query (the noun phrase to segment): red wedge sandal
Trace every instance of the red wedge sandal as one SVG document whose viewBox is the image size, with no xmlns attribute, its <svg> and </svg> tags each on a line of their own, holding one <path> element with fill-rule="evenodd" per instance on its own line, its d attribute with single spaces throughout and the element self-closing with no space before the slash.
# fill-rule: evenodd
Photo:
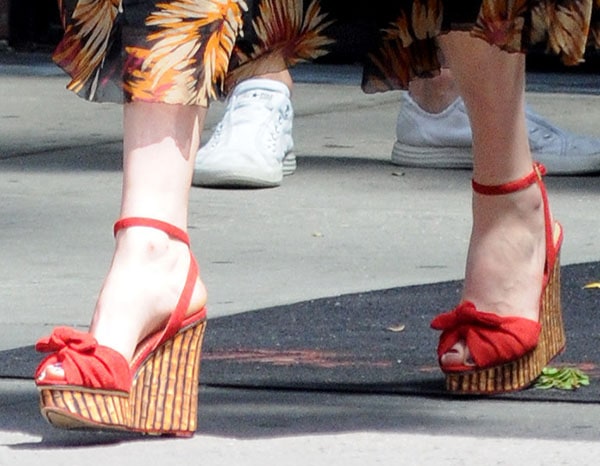
<svg viewBox="0 0 600 466">
<path fill-rule="evenodd" d="M 130 362 L 115 350 L 98 344 L 91 334 L 66 327 L 55 328 L 51 335 L 38 341 L 35 348 L 39 351 L 52 353 L 42 361 L 36 371 L 35 379 L 40 395 L 40 406 L 42 414 L 50 424 L 63 428 L 86 428 L 134 431 L 146 434 L 159 435 L 192 436 L 196 430 L 200 358 L 202 341 L 206 322 L 206 308 L 186 316 L 198 274 L 198 266 L 190 250 L 190 264 L 185 285 L 176 306 L 164 328 L 149 336 L 139 343 Z M 114 227 L 115 236 L 120 229 L 136 226 L 156 228 L 189 246 L 189 238 L 186 232 L 170 224 L 154 219 L 133 217 L 119 220 Z M 59 379 L 45 369 L 54 364 L 62 365 L 64 376 Z"/>
<path fill-rule="evenodd" d="M 516 192 L 537 183 L 541 191 L 544 207 L 546 256 L 538 322 L 520 317 L 505 317 L 489 312 L 481 312 L 469 301 L 462 302 L 454 310 L 437 316 L 431 323 L 432 328 L 442 331 L 438 347 L 438 355 L 442 369 L 446 375 L 446 388 L 452 392 L 466 394 L 495 394 L 519 390 L 528 386 L 539 376 L 546 365 L 564 349 L 566 342 L 561 312 L 560 293 L 560 273 L 559 254 L 563 237 L 561 224 L 552 221 L 545 187 L 542 180 L 546 168 L 536 163 L 532 172 L 522 179 L 497 186 L 486 186 L 473 181 L 472 185 L 475 192 L 485 195 L 502 195 Z M 473 364 L 453 365 L 441 365 L 441 359 L 458 341 L 464 341 L 469 350 Z"/>
</svg>

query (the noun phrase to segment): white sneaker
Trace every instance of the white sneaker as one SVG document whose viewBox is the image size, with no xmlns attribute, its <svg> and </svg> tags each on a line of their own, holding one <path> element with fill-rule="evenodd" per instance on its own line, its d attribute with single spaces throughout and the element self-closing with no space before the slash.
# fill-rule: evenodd
<svg viewBox="0 0 600 466">
<path fill-rule="evenodd" d="M 391 161 L 396 165 L 427 168 L 472 168 L 472 134 L 464 103 L 460 98 L 439 114 L 432 114 L 421 109 L 407 93 L 403 92 L 401 98 L 401 104 L 397 120 L 397 139 L 392 150 Z M 526 117 L 529 134 L 529 141 L 533 158 L 546 166 L 549 175 L 570 175 L 596 173 L 600 171 L 600 139 L 578 135 L 562 130 L 527 108 Z"/>
<path fill-rule="evenodd" d="M 192 184 L 196 186 L 215 187 L 274 187 L 280 184 L 284 175 L 290 175 L 296 170 L 296 159 L 293 151 L 292 127 L 293 113 L 288 86 L 280 82 L 268 79 L 249 79 L 237 85 L 229 97 L 224 115 L 208 142 L 197 152 Z"/>
</svg>

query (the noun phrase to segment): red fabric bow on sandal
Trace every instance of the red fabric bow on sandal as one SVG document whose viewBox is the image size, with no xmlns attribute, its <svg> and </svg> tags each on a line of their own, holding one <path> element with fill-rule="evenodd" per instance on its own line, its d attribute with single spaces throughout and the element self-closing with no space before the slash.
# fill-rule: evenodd
<svg viewBox="0 0 600 466">
<path fill-rule="evenodd" d="M 478 311 L 473 303 L 468 300 L 458 305 L 454 310 L 438 315 L 431 323 L 431 328 L 442 331 L 439 342 L 437 353 L 440 360 L 443 355 L 451 351 L 452 347 L 459 341 L 464 341 L 470 353 L 474 366 L 464 365 L 449 366 L 442 365 L 444 371 L 462 371 L 476 368 L 484 368 L 515 360 L 535 348 L 537 344 L 541 330 L 541 326 L 538 322 L 519 317 L 503 317 L 493 313 Z"/>
<path fill-rule="evenodd" d="M 38 352 L 53 353 L 46 357 L 39 366 L 35 376 L 37 385 L 52 385 L 61 384 L 128 392 L 131 382 L 131 376 L 129 364 L 122 355 L 110 348 L 100 345 L 91 334 L 67 327 L 56 327 L 51 335 L 38 341 L 35 348 Z M 47 370 L 54 365 L 61 365 L 64 377 L 58 377 Z"/>
</svg>

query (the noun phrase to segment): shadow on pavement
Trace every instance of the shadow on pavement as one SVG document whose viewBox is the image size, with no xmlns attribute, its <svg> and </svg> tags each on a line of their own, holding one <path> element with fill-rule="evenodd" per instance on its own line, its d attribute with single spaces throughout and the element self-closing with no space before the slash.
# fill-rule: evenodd
<svg viewBox="0 0 600 466">
<path fill-rule="evenodd" d="M 433 399 L 398 396 L 346 394 L 342 393 L 275 390 L 256 390 L 201 387 L 197 439 L 207 436 L 246 439 L 277 438 L 310 435 L 338 434 L 358 432 L 401 433 L 437 435 L 526 438 L 566 440 L 597 440 L 600 430 L 597 420 L 600 409 L 597 405 L 567 405 L 570 414 L 559 421 L 556 414 L 566 407 L 558 403 L 522 403 L 481 400 Z M 89 431 L 63 431 L 46 424 L 39 414 L 37 407 L 37 394 L 31 382 L 8 382 L 10 389 L 4 390 L 0 398 L 3 413 L 0 423 L 0 431 L 16 432 L 40 438 L 41 440 L 16 442 L 9 445 L 12 450 L 45 450 L 88 447 L 153 440 L 161 437 L 148 437 L 126 433 Z"/>
<path fill-rule="evenodd" d="M 122 143 L 106 142 L 67 148 L 51 148 L 44 152 L 22 153 L 8 157 L 0 158 L 0 167 L 3 172 L 18 172 L 22 171 L 35 172 L 98 171 L 122 171 Z"/>
</svg>

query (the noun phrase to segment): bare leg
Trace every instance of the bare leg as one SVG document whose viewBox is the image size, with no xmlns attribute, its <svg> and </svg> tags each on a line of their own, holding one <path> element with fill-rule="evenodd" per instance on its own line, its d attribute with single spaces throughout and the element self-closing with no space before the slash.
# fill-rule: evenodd
<svg viewBox="0 0 600 466">
<path fill-rule="evenodd" d="M 132 227 L 120 231 L 116 239 L 116 246 L 111 267 L 101 290 L 91 325 L 91 332 L 101 344 L 111 347 L 130 359 L 137 344 L 142 338 L 160 327 L 175 307 L 188 271 L 189 255 L 186 245 L 169 237 L 161 231 L 144 227 Z M 124 105 L 124 168 L 121 217 L 149 217 L 165 221 L 187 231 L 188 200 L 195 155 L 198 147 L 199 136 L 206 112 L 206 108 L 161 104 L 135 103 Z M 206 302 L 206 292 L 200 279 L 196 285 L 189 311 L 199 310 Z"/>
<path fill-rule="evenodd" d="M 409 85 L 409 95 L 421 108 L 427 112 L 435 114 L 443 111 L 459 97 L 458 88 L 452 76 L 451 71 L 447 68 L 443 68 L 440 75 L 434 78 L 418 79 L 413 80 Z"/>
<path fill-rule="evenodd" d="M 263 79 L 269 79 L 281 82 L 287 86 L 291 91 L 293 87 L 293 81 L 291 75 L 287 69 L 279 72 L 271 73 L 252 77 L 258 79 L 262 78 Z"/>
<path fill-rule="evenodd" d="M 535 185 L 511 195 L 496 196 L 473 194 L 473 224 L 466 268 L 463 299 L 473 301 L 478 309 L 502 315 L 512 315 L 537 320 L 545 256 L 545 245 L 543 207 L 539 188 Z M 505 53 L 481 40 L 471 38 L 467 33 L 455 32 L 442 37 L 440 42 L 466 105 L 472 125 L 474 163 L 473 178 L 481 184 L 496 185 L 521 178 L 533 169 L 524 114 L 524 90 L 525 72 L 523 55 Z M 442 358 L 442 364 L 460 364 L 470 359 L 462 341 Z"/>
</svg>

